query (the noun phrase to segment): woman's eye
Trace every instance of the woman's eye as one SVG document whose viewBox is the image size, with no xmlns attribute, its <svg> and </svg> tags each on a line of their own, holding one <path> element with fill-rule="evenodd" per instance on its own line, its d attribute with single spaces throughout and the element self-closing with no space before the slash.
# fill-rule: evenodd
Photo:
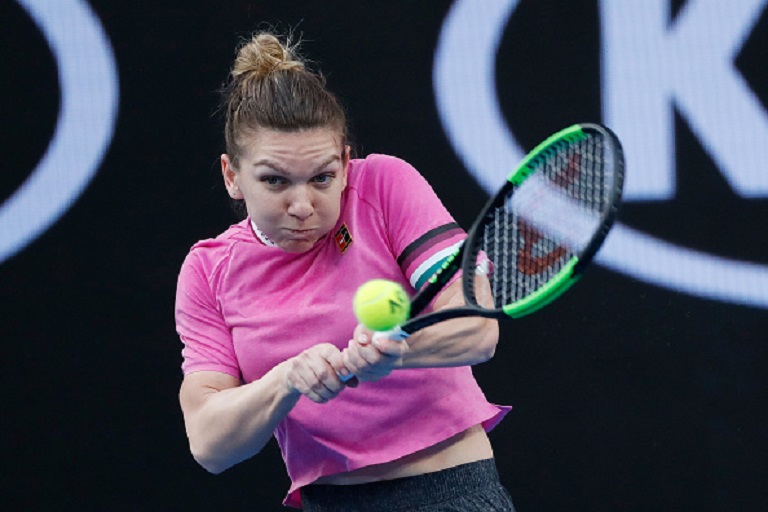
<svg viewBox="0 0 768 512">
<path fill-rule="evenodd" d="M 333 175 L 329 174 L 323 174 L 316 176 L 313 178 L 316 183 L 321 184 L 330 184 L 333 178 Z"/>
<path fill-rule="evenodd" d="M 265 176 L 261 178 L 261 181 L 265 183 L 270 186 L 275 186 L 282 185 L 285 181 L 285 179 L 281 177 L 277 176 Z"/>
</svg>

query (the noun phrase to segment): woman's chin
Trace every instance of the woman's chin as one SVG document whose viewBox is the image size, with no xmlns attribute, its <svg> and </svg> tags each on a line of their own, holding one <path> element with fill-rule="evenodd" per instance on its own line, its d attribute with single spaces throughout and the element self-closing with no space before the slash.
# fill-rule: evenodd
<svg viewBox="0 0 768 512">
<path fill-rule="evenodd" d="M 287 252 L 298 253 L 305 252 L 309 250 L 314 246 L 318 239 L 303 239 L 292 239 L 284 240 L 277 244 L 279 248 Z"/>
</svg>

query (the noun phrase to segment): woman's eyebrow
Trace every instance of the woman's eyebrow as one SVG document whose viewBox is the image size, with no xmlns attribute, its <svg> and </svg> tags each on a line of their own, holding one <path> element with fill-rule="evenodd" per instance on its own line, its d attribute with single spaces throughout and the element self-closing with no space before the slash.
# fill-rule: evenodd
<svg viewBox="0 0 768 512">
<path fill-rule="evenodd" d="M 252 163 L 252 167 L 258 167 L 262 166 L 267 167 L 279 173 L 287 175 L 290 173 L 283 168 L 280 164 L 272 160 L 264 158 Z"/>
<path fill-rule="evenodd" d="M 263 158 L 253 163 L 252 167 L 257 167 L 261 166 L 268 167 L 276 172 L 286 175 L 292 174 L 277 162 L 268 158 Z M 339 155 L 334 154 L 324 161 L 315 167 L 314 172 L 319 172 L 330 164 L 341 159 Z"/>
</svg>

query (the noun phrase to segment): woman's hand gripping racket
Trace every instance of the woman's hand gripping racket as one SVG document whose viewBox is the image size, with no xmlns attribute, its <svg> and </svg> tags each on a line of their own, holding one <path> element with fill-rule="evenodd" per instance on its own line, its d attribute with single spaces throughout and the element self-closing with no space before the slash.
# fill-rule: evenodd
<svg viewBox="0 0 768 512">
<path fill-rule="evenodd" d="M 579 279 L 603 243 L 616 217 L 623 190 L 624 160 L 620 142 L 611 130 L 599 124 L 578 124 L 565 129 L 549 137 L 530 152 L 512 173 L 497 194 L 489 200 L 469 231 L 465 242 L 412 300 L 410 319 L 384 335 L 394 339 L 402 339 L 419 330 L 449 319 L 471 316 L 518 318 L 532 313 L 556 299 Z M 466 303 L 464 307 L 445 309 L 419 316 L 425 308 L 461 268 Z M 479 303 L 480 292 L 475 277 L 477 272 L 487 274 L 494 301 L 494 307 L 485 307 Z"/>
</svg>

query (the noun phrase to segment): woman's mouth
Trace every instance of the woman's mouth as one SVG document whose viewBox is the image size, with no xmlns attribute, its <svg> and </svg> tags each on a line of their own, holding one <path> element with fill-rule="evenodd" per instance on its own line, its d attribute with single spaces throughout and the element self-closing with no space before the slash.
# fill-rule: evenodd
<svg viewBox="0 0 768 512">
<path fill-rule="evenodd" d="M 304 237 L 310 235 L 315 232 L 315 229 L 286 229 L 286 231 L 289 235 L 297 237 Z"/>
</svg>

